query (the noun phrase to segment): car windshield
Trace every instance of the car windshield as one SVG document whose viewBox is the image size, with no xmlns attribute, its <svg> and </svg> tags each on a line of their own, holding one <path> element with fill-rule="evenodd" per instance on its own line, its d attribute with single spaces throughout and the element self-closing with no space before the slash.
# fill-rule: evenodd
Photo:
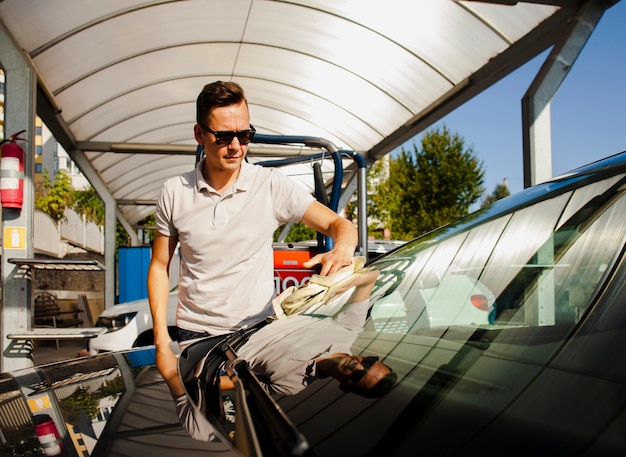
<svg viewBox="0 0 626 457">
<path fill-rule="evenodd" d="M 339 396 L 338 389 L 329 382 L 312 392 L 279 398 L 278 403 L 319 452 L 338 448 L 347 440 L 351 441 L 351 455 L 413 455 L 418 448 L 437 449 L 437 455 L 476 455 L 488 448 L 513 450 L 509 445 L 521 446 L 514 455 L 542 454 L 547 442 L 560 455 L 577 455 L 616 439 L 611 424 L 621 408 L 611 399 L 623 392 L 625 357 L 610 349 L 625 345 L 622 288 L 606 289 L 616 274 L 626 238 L 625 174 L 606 178 L 578 176 L 532 190 L 533 197 L 504 211 L 486 210 L 488 217 L 479 215 L 416 240 L 369 264 L 381 272 L 371 293 L 369 316 L 352 347 L 352 354 L 374 355 L 394 370 L 399 380 L 393 390 L 374 403 L 354 395 Z"/>
<path fill-rule="evenodd" d="M 575 324 L 588 306 L 604 274 L 613 264 L 623 242 L 626 221 L 623 217 L 625 206 L 623 177 L 616 177 L 561 194 L 556 197 L 505 215 L 454 235 L 437 244 L 427 240 L 410 244 L 395 253 L 373 264 L 382 273 L 372 294 L 373 305 L 368 329 L 388 333 L 414 333 L 422 329 L 461 325 L 499 327 Z"/>
</svg>

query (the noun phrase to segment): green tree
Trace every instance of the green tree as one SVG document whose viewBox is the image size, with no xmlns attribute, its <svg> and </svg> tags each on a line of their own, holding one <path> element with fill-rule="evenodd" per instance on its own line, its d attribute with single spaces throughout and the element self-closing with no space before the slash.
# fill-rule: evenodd
<svg viewBox="0 0 626 457">
<path fill-rule="evenodd" d="M 40 457 L 44 455 L 41 444 L 36 436 L 34 426 L 31 422 L 17 427 L 11 427 L 3 428 L 2 433 L 2 440 L 0 443 L 0 456 L 5 457 Z"/>
<path fill-rule="evenodd" d="M 125 389 L 124 381 L 122 376 L 117 376 L 110 380 L 103 383 L 96 391 L 96 395 L 98 399 L 109 397 L 114 398 L 118 398 Z"/>
<path fill-rule="evenodd" d="M 77 213 L 85 216 L 87 220 L 100 226 L 104 226 L 105 216 L 105 209 L 102 201 L 93 187 L 89 186 L 86 190 L 78 191 L 74 191 L 73 204 L 73 208 Z"/>
<path fill-rule="evenodd" d="M 36 189 L 35 206 L 44 212 L 57 224 L 66 220 L 65 210 L 69 208 L 86 217 L 86 220 L 101 226 L 105 224 L 105 208 L 103 202 L 93 187 L 89 186 L 86 190 L 73 190 L 71 178 L 64 169 L 57 171 L 53 183 L 51 181 L 46 170 L 43 171 L 43 183 Z M 130 246 L 131 242 L 130 237 L 121 224 L 117 221 L 116 228 L 116 246 Z M 154 225 L 154 214 L 145 218 L 140 224 Z M 148 237 L 153 240 L 153 232 Z"/>
<path fill-rule="evenodd" d="M 65 170 L 58 170 L 55 174 L 54 179 L 54 183 L 51 182 L 46 169 L 43 173 L 43 183 L 36 193 L 35 198 L 35 206 L 40 209 L 46 214 L 58 225 L 59 222 L 66 220 L 65 215 L 65 210 L 72 207 L 74 192 L 72 189 L 72 183 L 70 177 Z"/>
<path fill-rule="evenodd" d="M 82 387 L 77 387 L 73 393 L 69 396 L 60 401 L 61 407 L 64 411 L 66 417 L 73 416 L 78 417 L 82 411 L 88 418 L 95 418 L 99 410 L 98 405 L 99 397 L 95 394 L 89 391 L 89 389 Z"/>
<path fill-rule="evenodd" d="M 510 192 L 508 188 L 506 178 L 503 183 L 496 185 L 492 193 L 486 197 L 480 207 L 485 207 L 494 202 L 498 200 L 506 197 L 510 195 Z"/>
<path fill-rule="evenodd" d="M 155 237 L 156 217 L 156 213 L 152 213 L 141 220 L 137 225 L 138 227 L 143 228 L 146 234 L 145 238 L 151 243 L 152 243 Z"/>
<path fill-rule="evenodd" d="M 284 241 L 285 242 L 298 242 L 302 241 L 315 240 L 317 236 L 317 232 L 316 231 L 301 223 L 296 223 L 292 227 Z M 274 233 L 274 241 L 277 241 L 279 235 L 284 227 L 282 224 Z"/>
<path fill-rule="evenodd" d="M 104 204 L 97 193 L 94 188 L 90 186 L 89 188 L 83 191 L 74 191 L 74 201 L 73 208 L 78 214 L 85 215 L 86 219 L 101 226 L 105 224 L 105 209 Z M 127 247 L 131 245 L 131 239 L 129 235 L 122 224 L 116 222 L 116 247 Z M 142 226 L 155 227 L 155 214 L 153 213 L 142 220 L 137 225 Z M 148 238 L 151 242 L 154 238 L 154 230 L 148 231 Z"/>
<path fill-rule="evenodd" d="M 438 227 L 454 221 L 469 213 L 469 208 L 481 197 L 484 174 L 481 163 L 475 156 L 472 147 L 465 147 L 464 139 L 457 134 L 451 134 L 445 126 L 441 129 L 434 129 L 426 132 L 422 137 L 420 150 L 415 144 L 412 154 L 403 148 L 397 156 L 389 158 L 388 177 L 382 179 L 375 192 L 370 198 L 368 212 L 381 220 L 391 231 L 393 238 L 408 240 Z"/>
</svg>

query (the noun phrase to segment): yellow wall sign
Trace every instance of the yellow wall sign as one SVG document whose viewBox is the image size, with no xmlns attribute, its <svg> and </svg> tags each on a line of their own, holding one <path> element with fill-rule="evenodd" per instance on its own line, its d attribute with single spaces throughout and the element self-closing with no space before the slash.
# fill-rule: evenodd
<svg viewBox="0 0 626 457">
<path fill-rule="evenodd" d="M 28 399 L 28 405 L 30 409 L 33 413 L 46 409 L 51 408 L 51 403 L 49 398 L 47 394 L 46 394 L 34 399 Z"/>
<path fill-rule="evenodd" d="M 26 249 L 26 227 L 4 227 L 3 240 L 3 244 L 5 249 Z"/>
</svg>

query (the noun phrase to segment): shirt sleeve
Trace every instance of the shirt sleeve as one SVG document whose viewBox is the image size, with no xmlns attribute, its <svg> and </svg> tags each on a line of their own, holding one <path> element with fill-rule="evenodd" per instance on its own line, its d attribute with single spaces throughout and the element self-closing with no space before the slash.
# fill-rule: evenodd
<svg viewBox="0 0 626 457">
<path fill-rule="evenodd" d="M 365 300 L 358 302 L 352 302 L 345 305 L 333 318 L 338 325 L 350 331 L 360 331 L 363 327 L 365 323 L 369 306 L 369 300 Z"/>
<path fill-rule="evenodd" d="M 173 224 L 172 219 L 173 195 L 171 188 L 170 182 L 166 181 L 162 187 L 159 198 L 157 202 L 156 209 L 155 224 L 159 233 L 166 236 L 173 236 L 177 235 L 177 231 Z"/>
<path fill-rule="evenodd" d="M 210 441 L 216 437 L 214 428 L 199 410 L 193 408 L 190 404 L 186 394 L 183 394 L 175 399 L 175 404 L 176 410 L 180 423 L 190 436 L 197 440 L 204 441 Z"/>
<path fill-rule="evenodd" d="M 300 222 L 310 204 L 315 200 L 314 196 L 308 192 L 305 188 L 278 170 L 273 169 L 271 175 L 271 192 L 274 203 L 274 215 L 277 221 L 282 222 Z"/>
</svg>

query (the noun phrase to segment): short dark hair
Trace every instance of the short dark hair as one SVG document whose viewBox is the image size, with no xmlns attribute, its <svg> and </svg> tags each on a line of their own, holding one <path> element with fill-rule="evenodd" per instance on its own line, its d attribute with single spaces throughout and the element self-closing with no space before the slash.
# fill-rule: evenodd
<svg viewBox="0 0 626 457">
<path fill-rule="evenodd" d="M 215 81 L 204 86 L 197 98 L 196 105 L 196 122 L 200 124 L 206 123 L 208 117 L 212 110 L 218 107 L 236 105 L 242 102 L 247 102 L 243 88 L 237 83 L 233 82 Z"/>
<path fill-rule="evenodd" d="M 390 372 L 380 379 L 375 385 L 370 388 L 361 388 L 356 385 L 355 384 L 350 391 L 366 398 L 378 398 L 388 393 L 397 382 L 397 374 L 391 370 Z"/>
</svg>

